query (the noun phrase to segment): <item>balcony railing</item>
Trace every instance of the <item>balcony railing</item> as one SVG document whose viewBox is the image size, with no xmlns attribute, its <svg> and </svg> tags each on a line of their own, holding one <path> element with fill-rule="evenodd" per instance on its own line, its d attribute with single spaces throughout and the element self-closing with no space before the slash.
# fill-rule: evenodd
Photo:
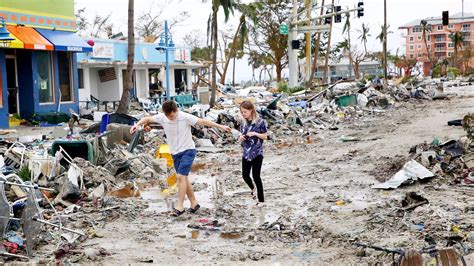
<svg viewBox="0 0 474 266">
<path fill-rule="evenodd" d="M 446 39 L 444 38 L 436 38 L 435 41 L 435 43 L 441 43 L 446 42 Z"/>
<path fill-rule="evenodd" d="M 471 27 L 462 27 L 460 31 L 463 32 L 470 32 L 471 31 Z"/>
<path fill-rule="evenodd" d="M 446 52 L 446 48 L 437 48 L 436 47 L 435 52 Z"/>
</svg>

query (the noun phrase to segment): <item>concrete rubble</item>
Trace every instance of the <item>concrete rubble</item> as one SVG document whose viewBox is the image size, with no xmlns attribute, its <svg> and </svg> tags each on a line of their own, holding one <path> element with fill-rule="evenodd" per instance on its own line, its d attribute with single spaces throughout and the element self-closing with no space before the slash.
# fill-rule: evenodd
<svg viewBox="0 0 474 266">
<path fill-rule="evenodd" d="M 75 119 L 68 126 L 56 127 L 46 134 L 36 134 L 14 137 L 15 132 L 6 132 L 0 145 L 3 175 L 0 179 L 2 213 L 0 220 L 4 237 L 4 260 L 32 260 L 39 262 L 87 263 L 93 261 L 118 262 L 121 258 L 112 259 L 118 252 L 107 238 L 110 224 L 122 228 L 149 219 L 156 219 L 156 224 L 140 233 L 130 227 L 130 244 L 147 245 L 160 235 L 169 235 L 179 244 L 182 239 L 210 239 L 214 237 L 252 247 L 268 244 L 269 248 L 233 250 L 231 244 L 214 251 L 205 245 L 194 248 L 193 252 L 213 257 L 227 255 L 227 262 L 268 261 L 282 249 L 292 250 L 292 256 L 299 262 L 317 259 L 327 262 L 334 262 L 337 246 L 342 247 L 353 257 L 337 262 L 391 263 L 390 253 L 406 260 L 405 250 L 414 249 L 424 261 L 449 245 L 459 257 L 471 255 L 474 247 L 474 211 L 472 203 L 472 187 L 474 183 L 474 117 L 465 111 L 459 122 L 466 134 L 456 139 L 422 138 L 403 155 L 394 154 L 378 158 L 369 152 L 368 143 L 382 141 L 385 131 L 406 124 L 409 117 L 390 125 L 393 113 L 407 107 L 425 106 L 436 100 L 449 105 L 451 99 L 468 96 L 463 85 L 470 86 L 470 81 L 460 80 L 445 87 L 439 81 L 414 79 L 407 81 L 392 81 L 377 90 L 371 83 L 345 82 L 333 84 L 317 92 L 305 91 L 290 95 L 262 87 L 254 87 L 220 94 L 217 106 L 194 105 L 186 111 L 239 130 L 239 103 L 246 99 L 256 103 L 259 113 L 269 125 L 270 137 L 266 152 L 275 156 L 297 158 L 283 165 L 268 160 L 276 177 L 264 190 L 271 199 L 283 194 L 298 206 L 284 202 L 274 211 L 262 216 L 253 212 L 241 211 L 248 200 L 241 200 L 247 193 L 245 185 L 240 178 L 238 132 L 227 134 L 214 129 L 194 127 L 193 134 L 199 152 L 192 171 L 195 175 L 194 188 L 203 206 L 197 218 L 188 214 L 173 220 L 167 216 L 173 207 L 176 191 L 176 176 L 165 147 L 164 131 L 154 127 L 150 133 L 134 136 L 129 133 L 130 126 L 122 122 L 110 124 L 101 132 L 101 124 Z M 349 183 L 339 184 L 335 179 L 320 187 L 313 187 L 303 198 L 297 199 L 296 183 L 309 177 L 319 178 L 343 167 L 348 173 L 354 169 L 344 168 L 346 164 L 363 168 L 376 181 L 360 180 L 352 174 Z M 433 196 L 444 191 L 457 191 L 471 195 L 471 203 L 438 206 Z M 314 154 L 313 145 L 326 150 L 355 147 L 342 154 L 304 158 L 305 153 Z M 335 229 L 328 225 L 342 216 L 355 221 L 352 227 L 345 224 Z M 128 262 L 164 262 L 156 258 L 132 254 Z M 394 233 L 401 241 L 379 241 L 377 234 L 387 236 Z M 138 118 L 147 114 L 137 106 L 131 113 Z M 359 194 L 349 194 L 349 187 L 364 187 Z M 362 147 L 366 147 L 364 160 L 351 165 L 360 156 Z M 375 188 L 392 189 L 390 196 L 386 196 Z M 170 221 L 179 225 L 181 233 L 177 233 L 169 225 Z M 304 249 L 304 244 L 315 250 L 327 250 L 324 254 Z M 462 88 L 456 98 L 454 87 Z M 386 125 L 370 128 L 375 122 Z M 154 113 L 160 110 L 147 110 Z"/>
</svg>

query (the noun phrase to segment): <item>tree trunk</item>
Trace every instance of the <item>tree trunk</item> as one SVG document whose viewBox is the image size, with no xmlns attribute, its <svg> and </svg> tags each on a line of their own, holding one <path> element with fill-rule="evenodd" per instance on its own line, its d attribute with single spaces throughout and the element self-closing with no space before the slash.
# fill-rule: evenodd
<svg viewBox="0 0 474 266">
<path fill-rule="evenodd" d="M 232 86 L 235 87 L 235 63 L 236 59 L 234 56 L 233 61 L 233 75 L 232 82 Z"/>
<path fill-rule="evenodd" d="M 116 113 L 127 114 L 129 105 L 130 91 L 134 87 L 133 80 L 133 75 L 134 55 L 135 45 L 134 22 L 134 0 L 129 0 L 128 11 L 128 50 L 127 65 L 125 77 L 126 82 L 123 86 L 123 90 L 121 99 L 118 107 Z"/>
<path fill-rule="evenodd" d="M 352 72 L 353 66 L 354 64 L 351 50 L 350 50 L 351 48 L 350 33 L 349 34 L 350 28 L 348 31 L 348 49 L 349 65 L 349 79 L 352 79 Z"/>
<path fill-rule="evenodd" d="M 282 67 L 280 63 L 281 62 L 275 62 L 276 70 L 276 76 L 277 82 L 280 82 L 281 81 L 281 77 Z"/>
<path fill-rule="evenodd" d="M 323 83 L 325 83 L 327 79 L 328 73 L 329 54 L 331 46 L 332 28 L 332 27 L 334 19 L 332 16 L 331 20 L 329 33 L 328 40 L 327 48 L 325 58 L 325 63 L 323 79 Z M 334 8 L 334 0 L 332 0 L 332 5 Z"/>
<path fill-rule="evenodd" d="M 216 96 L 217 82 L 216 78 L 217 66 L 217 43 L 218 39 L 217 30 L 217 15 L 218 7 L 213 7 L 212 20 L 211 24 L 212 42 L 213 47 L 212 54 L 212 60 L 211 81 L 211 89 L 210 108 L 214 107 L 215 103 Z"/>
<path fill-rule="evenodd" d="M 232 41 L 232 45 L 227 57 L 226 58 L 224 65 L 222 74 L 221 79 L 221 84 L 225 84 L 225 79 L 227 70 L 230 62 L 230 58 L 234 57 L 235 59 L 235 54 L 237 37 L 244 20 L 243 16 L 241 16 L 239 25 L 238 26 L 235 33 Z"/>
<path fill-rule="evenodd" d="M 358 80 L 359 78 L 359 64 L 361 63 L 357 62 L 354 62 L 354 68 L 355 80 Z"/>
<path fill-rule="evenodd" d="M 319 55 L 320 43 L 321 32 L 318 32 L 317 35 L 316 45 L 315 48 L 314 53 L 313 51 L 314 56 L 311 68 L 311 75 L 306 86 L 308 89 L 312 84 L 312 82 L 315 74 L 317 70 L 317 60 Z M 323 13 L 323 8 L 321 8 L 320 14 L 322 17 Z M 321 6 L 325 6 L 324 5 L 325 0 L 322 0 L 322 2 Z M 321 25 L 322 21 L 322 19 L 320 19 L 318 25 Z"/>
</svg>

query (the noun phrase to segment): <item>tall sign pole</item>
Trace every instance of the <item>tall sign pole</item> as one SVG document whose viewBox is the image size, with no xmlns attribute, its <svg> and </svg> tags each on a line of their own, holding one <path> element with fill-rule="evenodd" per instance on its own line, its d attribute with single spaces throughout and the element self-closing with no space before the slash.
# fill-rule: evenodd
<svg viewBox="0 0 474 266">
<path fill-rule="evenodd" d="M 294 25 L 291 24 L 297 20 L 297 0 L 292 0 L 292 14 L 290 18 L 290 22 L 288 26 L 289 27 L 288 32 L 288 57 L 289 63 L 288 61 L 289 71 L 289 87 L 296 87 L 298 83 L 298 72 L 297 55 L 298 49 L 293 49 L 293 41 L 296 41 L 297 37 L 297 32 Z"/>
<path fill-rule="evenodd" d="M 315 73 L 311 73 L 311 33 L 307 31 L 306 36 L 306 71 L 305 80 L 307 83 L 310 79 L 310 76 Z M 306 0 L 305 4 L 306 6 L 306 14 L 308 18 L 311 17 L 311 14 L 312 0 Z M 308 21 L 307 25 L 310 26 L 312 22 Z"/>
</svg>

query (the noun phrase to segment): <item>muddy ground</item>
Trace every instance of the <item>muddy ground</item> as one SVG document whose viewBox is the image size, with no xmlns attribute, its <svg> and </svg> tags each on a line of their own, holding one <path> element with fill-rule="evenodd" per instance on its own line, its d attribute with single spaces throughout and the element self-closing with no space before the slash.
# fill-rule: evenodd
<svg viewBox="0 0 474 266">
<path fill-rule="evenodd" d="M 97 230 L 100 237 L 92 238 L 81 244 L 82 248 L 96 249 L 104 248 L 113 254 L 101 259 L 102 263 L 117 265 L 145 262 L 169 264 L 191 264 L 251 262 L 292 264 L 297 263 L 346 264 L 350 263 L 391 262 L 391 255 L 378 251 L 357 249 L 352 243 L 358 242 L 387 247 L 411 247 L 419 249 L 427 246 L 426 237 L 432 237 L 438 246 L 445 246 L 453 223 L 463 232 L 474 231 L 473 189 L 454 184 L 440 176 L 432 180 L 387 191 L 371 189 L 371 185 L 391 177 L 408 158 L 408 152 L 413 145 L 431 141 L 437 136 L 440 140 L 457 139 L 465 134 L 461 127 L 450 127 L 446 125 L 447 120 L 457 119 L 474 110 L 474 98 L 459 98 L 449 100 L 400 103 L 382 113 L 367 114 L 359 119 L 342 123 L 336 131 L 325 130 L 311 136 L 286 137 L 266 142 L 266 150 L 262 174 L 265 190 L 266 206 L 256 208 L 248 190 L 240 175 L 240 148 L 236 145 L 221 153 L 199 153 L 196 163 L 206 164 L 202 169 L 191 174 L 202 209 L 196 214 L 187 213 L 179 218 L 168 217 L 175 197 L 164 197 L 156 187 L 143 190 L 141 199 L 125 199 L 134 211 L 122 214 L 118 219 Z M 408 191 L 419 192 L 431 202 L 410 212 L 400 212 L 400 199 Z M 340 135 L 360 137 L 358 142 L 343 142 L 339 140 Z M 205 226 L 204 219 L 217 220 L 220 227 Z"/>
</svg>

